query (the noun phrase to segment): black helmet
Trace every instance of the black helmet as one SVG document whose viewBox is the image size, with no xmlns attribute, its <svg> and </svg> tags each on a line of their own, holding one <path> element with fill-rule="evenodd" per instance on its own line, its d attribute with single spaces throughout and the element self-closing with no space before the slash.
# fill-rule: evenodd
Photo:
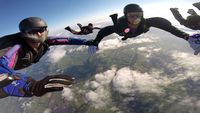
<svg viewBox="0 0 200 113">
<path fill-rule="evenodd" d="M 91 23 L 89 23 L 88 26 L 93 26 L 93 24 Z"/>
<path fill-rule="evenodd" d="M 138 5 L 136 4 L 129 4 L 125 6 L 124 9 L 124 15 L 125 15 L 130 12 L 143 12 L 142 8 Z"/>
<path fill-rule="evenodd" d="M 46 22 L 42 19 L 38 17 L 30 17 L 23 19 L 19 24 L 19 28 L 20 32 L 25 32 L 27 30 L 33 29 L 34 28 L 47 27 L 47 26 Z"/>
</svg>

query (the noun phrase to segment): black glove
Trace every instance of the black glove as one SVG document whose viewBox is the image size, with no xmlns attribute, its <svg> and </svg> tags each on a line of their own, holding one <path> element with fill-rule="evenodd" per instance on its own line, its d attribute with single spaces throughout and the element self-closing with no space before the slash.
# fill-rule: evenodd
<svg viewBox="0 0 200 113">
<path fill-rule="evenodd" d="M 94 40 L 88 40 L 86 43 L 86 45 L 93 46 L 98 46 L 99 43 Z"/>
<path fill-rule="evenodd" d="M 43 79 L 39 81 L 34 81 L 33 79 L 32 84 L 32 85 L 30 89 L 30 92 L 35 96 L 41 96 L 48 92 L 60 91 L 63 90 L 63 87 L 72 85 L 75 81 L 75 78 L 73 77 L 62 75 L 54 75 L 52 76 L 48 76 Z"/>
<path fill-rule="evenodd" d="M 124 36 L 121 40 L 124 41 L 128 39 L 129 38 Z"/>
</svg>

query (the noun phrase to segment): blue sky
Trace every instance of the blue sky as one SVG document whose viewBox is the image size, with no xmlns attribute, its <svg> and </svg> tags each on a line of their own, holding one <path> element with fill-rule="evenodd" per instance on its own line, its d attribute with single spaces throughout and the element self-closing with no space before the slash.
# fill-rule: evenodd
<svg viewBox="0 0 200 113">
<path fill-rule="evenodd" d="M 180 7 L 182 6 L 178 6 L 179 3 L 191 5 L 191 3 L 197 2 L 197 0 L 163 0 L 165 1 L 157 0 L 0 0 L 0 12 L 1 16 L 0 27 L 0 36 L 16 32 L 18 32 L 18 23 L 23 19 L 30 16 L 37 16 L 42 18 L 47 21 L 50 31 L 60 27 L 63 27 L 69 25 L 75 24 L 80 21 L 80 22 L 84 20 L 89 20 L 93 18 L 96 19 L 101 16 L 107 16 L 112 13 L 118 12 L 122 13 L 123 9 L 123 7 L 127 4 L 132 3 L 136 3 L 142 6 L 146 10 L 148 11 L 147 6 L 155 8 L 155 11 L 158 11 L 156 4 L 158 5 L 160 4 L 164 6 L 165 5 L 170 5 Z M 149 17 L 151 13 L 147 13 Z M 151 14 L 155 14 L 154 12 Z M 159 12 L 155 12 L 158 13 L 159 15 Z"/>
</svg>

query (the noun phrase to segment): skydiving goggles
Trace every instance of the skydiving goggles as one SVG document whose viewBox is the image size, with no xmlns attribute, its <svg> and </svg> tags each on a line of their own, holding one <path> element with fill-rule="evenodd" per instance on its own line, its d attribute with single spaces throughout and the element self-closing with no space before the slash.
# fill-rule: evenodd
<svg viewBox="0 0 200 113">
<path fill-rule="evenodd" d="M 42 32 L 47 31 L 47 26 L 43 26 L 45 27 L 32 28 L 24 31 L 26 33 L 31 34 L 35 34 L 39 32 L 40 33 L 44 33 Z"/>
<path fill-rule="evenodd" d="M 139 12 L 135 12 L 127 14 L 127 17 L 130 18 L 141 18 L 143 15 L 143 13 Z"/>
</svg>

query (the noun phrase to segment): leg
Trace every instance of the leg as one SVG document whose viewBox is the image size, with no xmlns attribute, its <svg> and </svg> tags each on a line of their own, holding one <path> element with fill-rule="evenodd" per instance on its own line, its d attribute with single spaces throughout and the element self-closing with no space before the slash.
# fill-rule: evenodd
<svg viewBox="0 0 200 113">
<path fill-rule="evenodd" d="M 82 32 L 78 32 L 72 29 L 68 26 L 64 29 L 67 30 L 73 34 L 80 35 L 81 33 Z"/>
<path fill-rule="evenodd" d="M 180 24 L 182 25 L 186 25 L 187 23 L 187 22 L 182 16 L 179 12 L 177 8 L 170 8 L 171 11 L 176 20 L 179 21 Z"/>
<path fill-rule="evenodd" d="M 80 23 L 79 23 L 76 24 L 78 25 L 81 30 L 82 26 Z"/>
<path fill-rule="evenodd" d="M 197 13 L 192 9 L 188 9 L 187 13 L 191 15 L 197 15 Z"/>
<path fill-rule="evenodd" d="M 200 2 L 198 2 L 196 3 L 191 4 L 200 10 Z"/>
</svg>

